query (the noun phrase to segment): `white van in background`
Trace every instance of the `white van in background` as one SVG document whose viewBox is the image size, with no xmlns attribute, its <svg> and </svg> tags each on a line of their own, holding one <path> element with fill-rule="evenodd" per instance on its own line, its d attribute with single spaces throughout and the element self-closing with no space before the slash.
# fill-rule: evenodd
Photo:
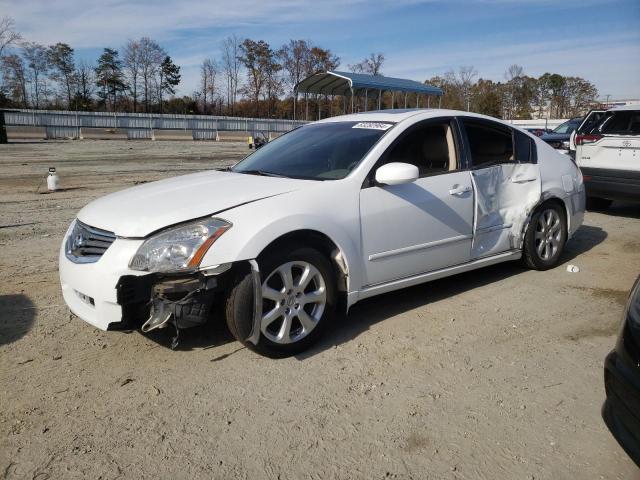
<svg viewBox="0 0 640 480">
<path fill-rule="evenodd" d="M 576 150 L 576 161 L 583 174 L 586 191 L 588 209 L 600 209 L 607 208 L 613 200 L 621 200 L 640 201 L 640 105 L 629 105 L 615 108 L 603 113 L 598 123 L 587 133 L 578 133 L 575 138 Z"/>
</svg>

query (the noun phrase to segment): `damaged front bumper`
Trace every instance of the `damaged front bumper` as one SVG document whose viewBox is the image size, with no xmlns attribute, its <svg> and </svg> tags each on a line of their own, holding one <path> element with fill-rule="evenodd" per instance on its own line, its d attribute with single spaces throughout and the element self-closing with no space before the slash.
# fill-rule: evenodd
<svg viewBox="0 0 640 480">
<path fill-rule="evenodd" d="M 140 330 L 145 333 L 160 328 L 173 327 L 175 331 L 173 346 L 177 345 L 180 330 L 205 324 L 212 315 L 212 307 L 215 301 L 222 301 L 231 281 L 227 274 L 232 265 L 227 265 L 215 272 L 206 272 L 200 271 L 189 274 L 175 275 L 152 273 L 145 275 L 126 275 L 121 277 L 116 285 L 117 301 L 122 310 L 121 321 L 109 323 L 107 330 Z"/>
<path fill-rule="evenodd" d="M 175 329 L 174 347 L 177 341 L 180 330 L 205 324 L 212 317 L 215 306 L 222 306 L 231 287 L 241 273 L 251 273 L 256 294 L 254 308 L 255 315 L 254 327 L 249 337 L 244 340 L 257 344 L 259 337 L 259 322 L 262 306 L 260 277 L 257 263 L 253 260 L 243 261 L 202 269 L 194 272 L 177 274 L 136 272 L 124 267 L 123 259 L 128 259 L 137 247 L 137 243 L 118 239 L 99 261 L 91 264 L 77 264 L 69 261 L 61 251 L 60 258 L 60 277 L 64 299 L 73 313 L 94 326 L 103 330 L 118 331 L 140 330 L 144 332 L 167 327 Z M 122 263 L 123 269 L 113 268 Z"/>
</svg>

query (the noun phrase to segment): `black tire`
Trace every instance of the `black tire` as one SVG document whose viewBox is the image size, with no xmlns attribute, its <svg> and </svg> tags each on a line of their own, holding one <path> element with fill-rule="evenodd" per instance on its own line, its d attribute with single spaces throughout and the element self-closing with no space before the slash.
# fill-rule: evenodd
<svg viewBox="0 0 640 480">
<path fill-rule="evenodd" d="M 586 210 L 592 211 L 605 210 L 609 208 L 613 201 L 605 198 L 597 197 L 590 197 L 590 196 L 586 198 Z"/>
<path fill-rule="evenodd" d="M 565 246 L 568 234 L 566 214 L 564 208 L 556 203 L 549 202 L 542 205 L 535 211 L 527 228 L 524 240 L 523 251 L 523 262 L 527 268 L 538 270 L 547 270 L 556 266 L 559 262 Z M 543 255 L 539 253 L 540 240 L 536 238 L 536 232 L 544 234 L 547 232 L 540 232 L 540 223 L 542 215 L 547 215 L 548 211 L 553 211 L 559 219 L 559 223 L 560 233 L 557 240 L 557 250 L 547 258 L 543 258 Z M 543 253 L 545 252 L 543 246 Z"/>
<path fill-rule="evenodd" d="M 227 298 L 225 308 L 226 322 L 231 333 L 237 340 L 250 349 L 262 355 L 272 358 L 281 358 L 301 353 L 317 341 L 332 322 L 335 316 L 336 304 L 336 276 L 333 266 L 325 256 L 315 249 L 307 247 L 298 247 L 290 248 L 286 247 L 278 250 L 273 250 L 262 257 L 258 260 L 261 273 L 261 279 L 263 283 L 276 268 L 289 262 L 302 261 L 313 265 L 320 273 L 325 283 L 326 299 L 325 307 L 315 327 L 305 336 L 299 340 L 291 343 L 283 344 L 272 341 L 261 332 L 257 346 L 247 340 L 253 328 L 254 302 L 253 283 L 251 273 L 246 273 L 237 278 Z"/>
</svg>

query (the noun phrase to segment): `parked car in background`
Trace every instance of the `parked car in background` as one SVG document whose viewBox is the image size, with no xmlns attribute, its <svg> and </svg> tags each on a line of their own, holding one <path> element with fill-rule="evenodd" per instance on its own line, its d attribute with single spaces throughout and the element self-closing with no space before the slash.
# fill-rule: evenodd
<svg viewBox="0 0 640 480">
<path fill-rule="evenodd" d="M 576 145 L 575 142 L 576 135 L 590 133 L 592 129 L 596 126 L 605 114 L 606 110 L 602 109 L 592 109 L 584 117 L 582 121 L 576 129 L 571 133 L 569 143 L 569 155 L 575 160 Z"/>
<path fill-rule="evenodd" d="M 527 131 L 538 137 L 540 137 L 545 134 L 551 132 L 551 130 L 542 128 L 526 128 Z"/>
<path fill-rule="evenodd" d="M 305 350 L 329 328 L 335 312 L 372 296 L 500 262 L 521 259 L 527 267 L 543 271 L 558 265 L 566 242 L 583 222 L 584 192 L 580 171 L 572 161 L 533 135 L 490 117 L 457 111 L 437 110 L 392 110 L 334 117 L 302 126 L 264 145 L 227 171 L 207 171 L 146 184 L 102 197 L 84 207 L 67 231 L 59 253 L 60 276 L 65 302 L 80 317 L 102 330 L 144 330 L 171 326 L 176 331 L 208 321 L 213 310 L 223 317 L 235 339 L 266 356 L 291 355 Z"/>
<path fill-rule="evenodd" d="M 621 328 L 615 348 L 605 359 L 604 378 L 606 397 L 602 410 L 602 416 L 608 428 L 619 443 L 635 463 L 640 467 L 640 276 L 632 289 L 623 315 Z"/>
<path fill-rule="evenodd" d="M 587 209 L 603 209 L 608 207 L 613 200 L 640 201 L 640 107 L 636 105 L 618 107 L 606 111 L 594 127 L 589 132 L 576 135 L 576 161 L 583 173 L 587 197 Z"/>
<path fill-rule="evenodd" d="M 582 121 L 582 117 L 576 117 L 563 123 L 548 133 L 541 135 L 541 139 L 556 149 L 569 150 L 569 144 L 570 136 Z"/>
</svg>

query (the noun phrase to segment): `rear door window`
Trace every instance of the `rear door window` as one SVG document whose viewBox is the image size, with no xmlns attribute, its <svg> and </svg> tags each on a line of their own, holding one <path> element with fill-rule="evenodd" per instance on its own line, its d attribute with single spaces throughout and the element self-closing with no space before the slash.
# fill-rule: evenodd
<svg viewBox="0 0 640 480">
<path fill-rule="evenodd" d="M 533 139 L 524 133 L 514 130 L 513 132 L 514 138 L 515 156 L 518 163 L 536 163 L 536 156 L 535 143 Z"/>
<path fill-rule="evenodd" d="M 467 135 L 471 157 L 471 163 L 473 168 L 481 168 L 499 164 L 510 163 L 516 163 L 514 151 L 514 144 L 512 136 L 512 129 L 493 122 L 462 119 L 463 124 Z"/>
</svg>

